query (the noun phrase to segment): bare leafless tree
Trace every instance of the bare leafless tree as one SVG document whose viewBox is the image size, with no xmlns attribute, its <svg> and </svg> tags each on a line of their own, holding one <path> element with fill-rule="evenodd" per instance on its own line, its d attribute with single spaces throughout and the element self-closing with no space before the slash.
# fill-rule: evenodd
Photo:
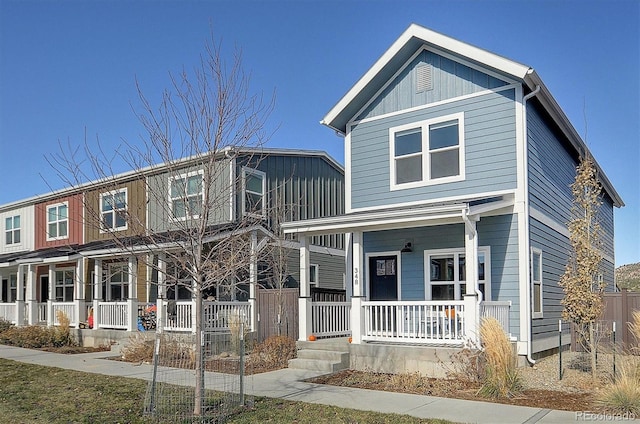
<svg viewBox="0 0 640 424">
<path fill-rule="evenodd" d="M 87 191 L 94 187 L 102 192 L 122 186 L 124 178 L 115 171 L 123 168 L 133 170 L 124 177 L 143 182 L 146 195 L 146 214 L 127 208 L 118 209 L 115 198 L 109 205 L 118 211 L 108 219 L 121 219 L 127 221 L 128 231 L 124 233 L 111 230 L 113 225 L 106 225 L 100 202 L 85 200 L 85 219 L 106 233 L 116 249 L 134 255 L 159 272 L 166 272 L 158 263 L 156 254 L 162 253 L 174 272 L 187 277 L 193 283 L 184 287 L 192 292 L 196 310 L 195 341 L 196 384 L 194 414 L 200 415 L 203 405 L 204 377 L 202 355 L 202 302 L 205 291 L 218 286 L 238 284 L 238 270 L 247 268 L 257 258 L 251 250 L 249 231 L 259 225 L 259 219 L 232 212 L 236 206 L 230 196 L 239 187 L 241 176 L 229 171 L 237 152 L 255 150 L 266 142 L 270 135 L 266 125 L 274 104 L 274 98 L 251 94 L 248 74 L 243 71 L 241 51 L 235 50 L 228 62 L 223 54 L 221 44 L 211 38 L 195 69 L 170 76 L 170 87 L 162 93 L 160 104 L 156 107 L 137 83 L 140 106 L 135 113 L 145 130 L 140 140 L 123 142 L 115 151 L 103 147 L 99 140 L 91 142 L 85 137 L 84 149 L 61 145 L 60 152 L 48 159 L 65 184 L 72 187 L 85 186 Z"/>
</svg>

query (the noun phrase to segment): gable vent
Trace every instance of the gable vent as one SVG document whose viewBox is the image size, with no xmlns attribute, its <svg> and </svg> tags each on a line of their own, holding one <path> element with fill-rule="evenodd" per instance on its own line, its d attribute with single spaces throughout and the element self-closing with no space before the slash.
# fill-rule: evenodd
<svg viewBox="0 0 640 424">
<path fill-rule="evenodd" d="M 429 64 L 425 64 L 417 67 L 416 70 L 416 91 L 419 92 L 430 90 L 433 88 L 432 83 L 432 66 Z"/>
</svg>

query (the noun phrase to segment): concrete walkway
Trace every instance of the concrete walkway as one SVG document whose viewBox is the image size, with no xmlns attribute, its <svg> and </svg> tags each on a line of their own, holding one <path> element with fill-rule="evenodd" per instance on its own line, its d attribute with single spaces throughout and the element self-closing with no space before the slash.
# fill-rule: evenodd
<svg viewBox="0 0 640 424">
<path fill-rule="evenodd" d="M 463 400 L 331 386 L 309 383 L 302 381 L 322 373 L 299 370 L 284 369 L 277 371 L 247 376 L 245 387 L 248 395 L 269 397 L 348 408 L 390 413 L 405 414 L 421 418 L 438 418 L 460 423 L 485 423 L 489 424 L 510 423 L 568 423 L 578 421 L 613 421 L 606 417 L 586 416 L 579 413 Z M 0 357 L 26 363 L 49 366 L 92 373 L 149 380 L 152 376 L 152 365 L 141 365 L 104 359 L 114 354 L 109 352 L 68 355 L 32 350 L 0 345 Z M 206 379 L 214 384 L 206 388 L 215 388 L 215 382 L 226 380 L 218 374 L 207 373 Z M 170 376 L 171 369 L 164 369 L 162 374 L 167 381 L 176 381 Z"/>
</svg>

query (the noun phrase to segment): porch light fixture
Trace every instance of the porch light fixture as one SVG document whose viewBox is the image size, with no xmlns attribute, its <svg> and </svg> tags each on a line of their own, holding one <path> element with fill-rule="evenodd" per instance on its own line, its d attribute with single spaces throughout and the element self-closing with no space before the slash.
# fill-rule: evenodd
<svg viewBox="0 0 640 424">
<path fill-rule="evenodd" d="M 412 252 L 412 243 L 410 242 L 406 242 L 404 246 L 401 250 L 401 253 L 407 253 Z"/>
</svg>

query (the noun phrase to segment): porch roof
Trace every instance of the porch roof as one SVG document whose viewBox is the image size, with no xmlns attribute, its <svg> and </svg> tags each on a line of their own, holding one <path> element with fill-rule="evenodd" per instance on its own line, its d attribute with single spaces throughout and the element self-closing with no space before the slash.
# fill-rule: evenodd
<svg viewBox="0 0 640 424">
<path fill-rule="evenodd" d="M 479 216 L 513 206 L 514 199 L 512 195 L 505 195 L 496 197 L 480 199 L 469 199 L 465 202 L 459 202 L 446 204 L 407 206 L 367 211 L 356 212 L 338 216 L 288 222 L 280 224 L 285 234 L 319 235 L 351 232 L 355 230 L 362 231 L 376 231 L 401 228 L 409 228 L 469 222 L 468 220 L 478 220 Z"/>
</svg>

